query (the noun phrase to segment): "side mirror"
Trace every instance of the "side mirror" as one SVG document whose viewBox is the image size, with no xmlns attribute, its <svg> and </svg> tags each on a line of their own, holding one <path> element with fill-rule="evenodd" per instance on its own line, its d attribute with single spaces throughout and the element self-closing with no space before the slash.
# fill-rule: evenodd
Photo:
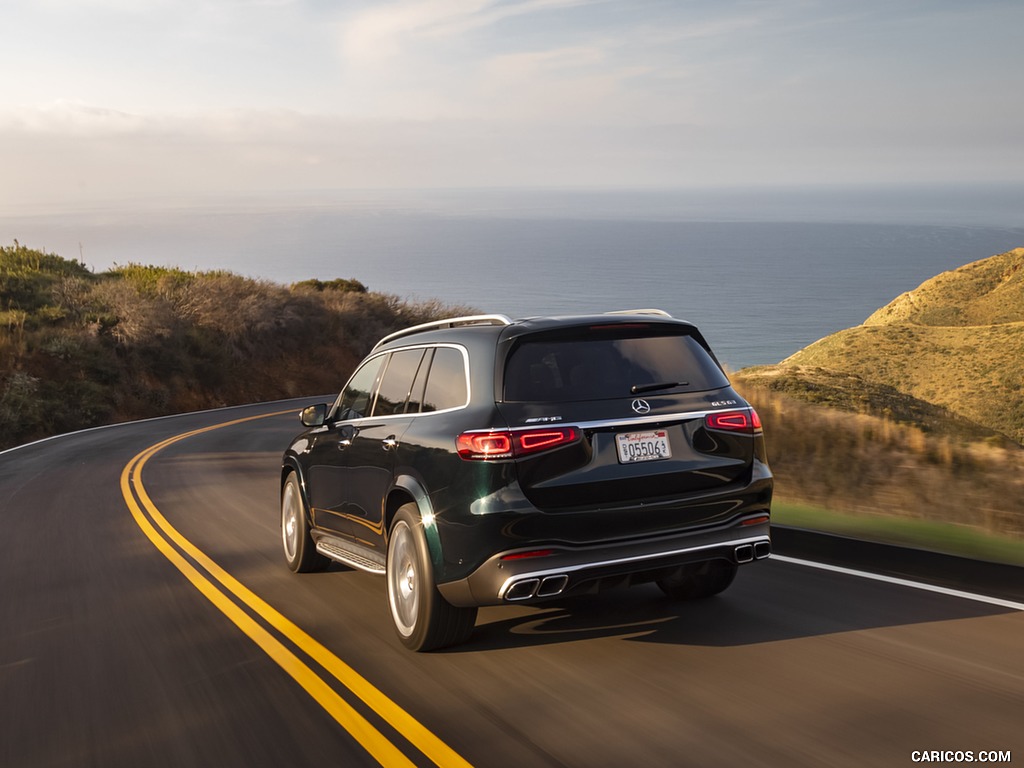
<svg viewBox="0 0 1024 768">
<path fill-rule="evenodd" d="M 315 405 L 308 406 L 301 411 L 300 416 L 301 423 L 305 426 L 311 428 L 325 425 L 328 409 L 327 404 L 320 403 Z"/>
</svg>

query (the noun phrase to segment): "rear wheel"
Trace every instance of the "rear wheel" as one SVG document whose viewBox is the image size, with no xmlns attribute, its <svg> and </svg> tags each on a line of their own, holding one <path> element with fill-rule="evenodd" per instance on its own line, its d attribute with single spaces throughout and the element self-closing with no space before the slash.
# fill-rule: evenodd
<svg viewBox="0 0 1024 768">
<path fill-rule="evenodd" d="M 292 472 L 288 477 L 282 490 L 281 515 L 282 540 L 285 557 L 289 567 L 294 572 L 311 572 L 325 569 L 331 563 L 328 558 L 316 551 L 315 546 L 309 532 L 309 524 L 296 473 Z"/>
<path fill-rule="evenodd" d="M 725 560 L 714 560 L 682 566 L 670 575 L 658 581 L 657 584 L 666 595 L 675 600 L 692 600 L 710 597 L 723 591 L 730 586 L 738 569 L 737 565 Z"/>
<path fill-rule="evenodd" d="M 386 575 L 388 599 L 394 626 L 401 642 L 408 648 L 415 651 L 428 651 L 460 643 L 468 638 L 475 624 L 477 608 L 456 608 L 443 599 L 434 582 L 428 548 L 417 506 L 411 503 L 403 506 L 397 512 L 388 540 Z"/>
</svg>

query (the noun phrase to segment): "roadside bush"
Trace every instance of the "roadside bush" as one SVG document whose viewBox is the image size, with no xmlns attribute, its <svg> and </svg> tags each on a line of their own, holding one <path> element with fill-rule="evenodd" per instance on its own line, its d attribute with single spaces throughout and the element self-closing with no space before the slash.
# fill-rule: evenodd
<svg viewBox="0 0 1024 768">
<path fill-rule="evenodd" d="M 875 416 L 851 413 L 808 403 L 747 384 L 741 391 L 762 416 L 770 464 L 775 475 L 778 498 L 854 514 L 895 516 L 957 523 L 999 534 L 1024 537 L 1024 449 L 990 441 L 964 442 L 945 435 L 928 434 L 916 427 Z"/>
<path fill-rule="evenodd" d="M 407 302 L 395 296 L 371 292 L 356 279 L 308 280 L 288 287 L 220 271 L 189 272 L 178 268 L 129 264 L 95 276 L 81 264 L 15 244 L 0 250 L 0 447 L 97 424 L 242 403 L 336 392 L 361 358 L 381 336 L 403 327 L 473 310 L 430 302 Z"/>
</svg>

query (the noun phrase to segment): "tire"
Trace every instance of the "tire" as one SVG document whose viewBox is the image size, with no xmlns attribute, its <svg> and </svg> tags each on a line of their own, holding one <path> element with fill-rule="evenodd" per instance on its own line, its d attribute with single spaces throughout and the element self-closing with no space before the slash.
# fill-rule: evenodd
<svg viewBox="0 0 1024 768">
<path fill-rule="evenodd" d="M 309 520 L 296 473 L 290 472 L 282 489 L 281 502 L 281 523 L 282 541 L 286 562 L 292 571 L 298 573 L 312 572 L 324 570 L 330 563 L 329 558 L 317 552 L 309 530 Z"/>
<path fill-rule="evenodd" d="M 694 600 L 706 598 L 720 593 L 730 586 L 734 579 L 738 569 L 737 565 L 725 560 L 713 560 L 700 563 L 689 564 L 682 566 L 670 575 L 656 582 L 659 588 L 669 597 L 675 600 Z"/>
<path fill-rule="evenodd" d="M 478 609 L 456 607 L 445 601 L 435 585 L 429 553 L 418 509 L 414 503 L 402 505 L 397 512 L 389 534 L 387 553 L 386 574 L 388 602 L 393 623 L 400 641 L 409 649 L 415 651 L 430 651 L 464 642 L 472 632 Z"/>
</svg>

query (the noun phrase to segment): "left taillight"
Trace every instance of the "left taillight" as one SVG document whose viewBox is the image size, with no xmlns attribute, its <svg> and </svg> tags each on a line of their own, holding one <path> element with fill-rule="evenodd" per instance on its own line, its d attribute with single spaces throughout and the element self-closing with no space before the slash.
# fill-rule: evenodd
<svg viewBox="0 0 1024 768">
<path fill-rule="evenodd" d="M 754 433 L 762 430 L 762 424 L 757 412 L 752 408 L 742 410 L 721 411 L 710 413 L 705 416 L 705 425 L 708 429 L 739 432 Z"/>
<path fill-rule="evenodd" d="M 530 430 L 514 431 L 509 430 L 464 432 L 457 437 L 457 450 L 460 457 L 466 460 L 494 460 L 531 455 L 575 442 L 580 438 L 580 431 L 574 427 L 559 427 Z"/>
</svg>

